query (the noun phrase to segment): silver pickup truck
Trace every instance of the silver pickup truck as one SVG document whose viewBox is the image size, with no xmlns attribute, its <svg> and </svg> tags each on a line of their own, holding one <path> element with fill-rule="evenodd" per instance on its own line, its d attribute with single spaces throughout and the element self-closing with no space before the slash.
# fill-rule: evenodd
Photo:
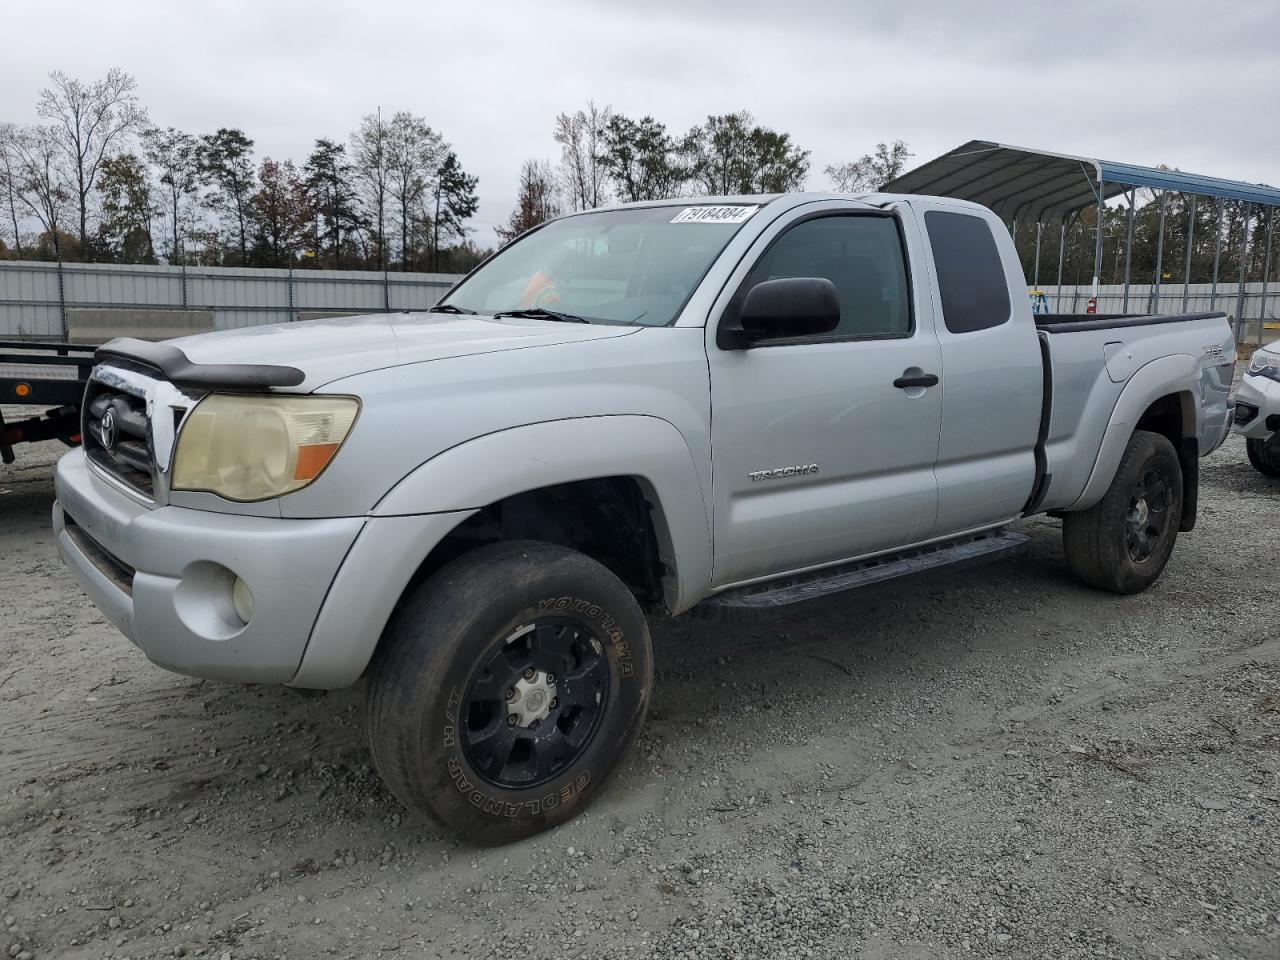
<svg viewBox="0 0 1280 960">
<path fill-rule="evenodd" d="M 638 731 L 650 699 L 653 663 L 646 613 L 744 617 L 901 575 L 1002 554 L 1026 538 L 1006 525 L 1036 512 L 1062 517 L 1067 564 L 1086 585 L 1126 594 L 1151 585 L 1196 517 L 1197 463 L 1229 434 L 1234 337 L 1223 315 L 1033 318 L 1013 242 L 993 213 L 967 202 L 912 196 L 783 195 L 647 203 L 566 216 L 524 234 L 457 284 L 432 311 L 256 327 L 153 344 L 119 339 L 100 348 L 84 401 L 83 445 L 58 463 L 53 518 L 59 552 L 104 614 L 158 665 L 193 676 L 333 689 L 367 677 L 371 753 L 389 788 L 407 805 L 470 837 L 503 842 L 567 820 L 598 792 Z"/>
</svg>

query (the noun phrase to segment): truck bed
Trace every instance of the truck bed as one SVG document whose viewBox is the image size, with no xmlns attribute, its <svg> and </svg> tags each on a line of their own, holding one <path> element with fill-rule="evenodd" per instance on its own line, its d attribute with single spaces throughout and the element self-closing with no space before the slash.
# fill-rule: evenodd
<svg viewBox="0 0 1280 960">
<path fill-rule="evenodd" d="M 1201 457 L 1224 440 L 1231 421 L 1228 399 L 1234 364 L 1234 336 L 1223 313 L 1197 313 L 1177 315 L 1040 315 L 1035 318 L 1045 357 L 1050 416 L 1044 428 L 1044 469 L 1047 475 L 1040 509 L 1065 509 L 1078 506 L 1105 444 L 1107 430 L 1132 431 L 1137 423 L 1115 421 L 1114 415 L 1123 394 L 1147 364 L 1160 364 L 1164 370 L 1181 369 L 1199 395 L 1201 415 L 1194 428 Z"/>
</svg>

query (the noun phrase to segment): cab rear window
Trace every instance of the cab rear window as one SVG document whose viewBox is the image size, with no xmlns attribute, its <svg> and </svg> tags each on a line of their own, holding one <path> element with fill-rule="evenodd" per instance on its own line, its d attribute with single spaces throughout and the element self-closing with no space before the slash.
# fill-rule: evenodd
<svg viewBox="0 0 1280 960">
<path fill-rule="evenodd" d="M 1001 325 L 1010 319 L 1011 309 L 1007 282 L 1003 265 L 988 223 L 979 217 L 943 211 L 928 211 L 925 218 L 939 285 L 945 326 L 949 332 L 959 334 L 974 332 Z"/>
</svg>

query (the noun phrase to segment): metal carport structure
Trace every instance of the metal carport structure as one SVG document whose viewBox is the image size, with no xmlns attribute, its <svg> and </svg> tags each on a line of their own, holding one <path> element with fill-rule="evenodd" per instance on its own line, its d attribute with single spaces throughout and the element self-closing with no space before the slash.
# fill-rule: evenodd
<svg viewBox="0 0 1280 960">
<path fill-rule="evenodd" d="M 1123 310 L 1128 311 L 1136 190 L 1143 186 L 1159 193 L 1159 221 L 1154 299 L 1158 302 L 1164 252 L 1163 245 L 1167 195 L 1172 191 L 1191 197 L 1183 286 L 1183 305 L 1185 309 L 1189 284 L 1197 198 L 1206 197 L 1216 201 L 1216 229 L 1211 306 L 1216 302 L 1222 246 L 1223 209 L 1227 200 L 1246 204 L 1240 249 L 1239 302 L 1243 302 L 1251 206 L 1258 205 L 1266 211 L 1266 250 L 1263 260 L 1262 317 L 1265 313 L 1276 211 L 1280 204 L 1280 189 L 1271 186 L 1020 147 L 975 139 L 892 180 L 881 188 L 886 192 L 941 195 L 974 201 L 991 208 L 1007 222 L 1036 222 L 1035 286 L 1039 286 L 1040 243 L 1043 224 L 1061 224 L 1062 242 L 1059 247 L 1058 284 L 1061 288 L 1066 231 L 1070 221 L 1085 209 L 1096 206 L 1098 212 L 1094 254 L 1093 293 L 1097 296 L 1102 268 L 1104 210 L 1107 199 L 1124 195 L 1128 201 Z M 1261 339 L 1263 322 L 1260 318 L 1258 334 Z"/>
</svg>

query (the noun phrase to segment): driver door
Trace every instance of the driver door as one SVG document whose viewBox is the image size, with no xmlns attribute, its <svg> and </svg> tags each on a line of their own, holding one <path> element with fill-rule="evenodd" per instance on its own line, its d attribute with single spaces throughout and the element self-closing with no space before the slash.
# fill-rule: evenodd
<svg viewBox="0 0 1280 960">
<path fill-rule="evenodd" d="M 903 378 L 941 376 L 941 351 L 928 298 L 914 298 L 906 268 L 908 243 L 918 243 L 897 215 L 852 204 L 831 204 L 772 225 L 727 288 L 731 293 L 722 313 L 734 310 L 754 283 L 787 276 L 826 277 L 835 285 L 842 310 L 838 328 L 820 336 L 756 342 L 750 349 L 724 350 L 714 344 L 719 317 L 713 315 L 707 338 L 711 378 L 715 549 L 713 582 L 721 587 L 882 551 L 927 539 L 934 531 L 938 505 L 937 460 L 942 403 L 940 386 L 895 386 Z"/>
</svg>

